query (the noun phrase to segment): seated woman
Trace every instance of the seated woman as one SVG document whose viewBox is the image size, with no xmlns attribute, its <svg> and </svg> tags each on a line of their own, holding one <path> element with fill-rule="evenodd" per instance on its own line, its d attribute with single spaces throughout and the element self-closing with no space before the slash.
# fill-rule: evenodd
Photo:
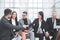
<svg viewBox="0 0 60 40">
<path fill-rule="evenodd" d="M 43 13 L 41 10 L 39 13 L 38 11 L 38 18 L 34 20 L 32 24 L 30 25 L 32 25 L 34 29 L 35 37 L 39 37 L 39 40 L 43 40 L 43 36 L 44 32 L 43 29 L 44 31 L 45 23 Z"/>
<path fill-rule="evenodd" d="M 19 26 L 18 25 L 17 16 L 17 12 L 13 11 L 11 15 L 11 19 L 8 21 L 13 25 Z M 12 29 L 14 31 L 10 33 L 14 34 L 13 35 L 13 36 L 17 35 L 17 34 L 21 36 L 22 36 L 22 40 L 26 40 L 24 38 L 24 34 L 26 33 L 22 32 L 20 31 L 22 30 L 18 30 Z M 11 35 L 11 36 L 12 36 L 12 35 Z"/>
</svg>

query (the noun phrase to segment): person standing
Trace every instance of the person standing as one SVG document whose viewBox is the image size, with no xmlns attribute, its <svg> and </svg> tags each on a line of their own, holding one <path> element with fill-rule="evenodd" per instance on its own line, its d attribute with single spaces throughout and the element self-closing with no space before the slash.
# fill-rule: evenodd
<svg viewBox="0 0 60 40">
<path fill-rule="evenodd" d="M 0 23 L 0 40 L 11 40 L 11 35 L 10 37 L 11 33 L 11 30 L 14 29 L 20 30 L 26 28 L 24 27 L 15 26 L 11 24 L 10 24 L 8 20 L 12 17 L 11 16 L 12 10 L 8 8 L 4 10 L 4 16 L 1 18 Z"/>
</svg>

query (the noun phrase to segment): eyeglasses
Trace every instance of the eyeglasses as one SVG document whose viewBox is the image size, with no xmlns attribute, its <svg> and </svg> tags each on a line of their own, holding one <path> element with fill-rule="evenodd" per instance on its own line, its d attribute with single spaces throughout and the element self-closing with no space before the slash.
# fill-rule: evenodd
<svg viewBox="0 0 60 40">
<path fill-rule="evenodd" d="M 27 15 L 23 15 L 21 16 L 25 16 Z"/>
</svg>

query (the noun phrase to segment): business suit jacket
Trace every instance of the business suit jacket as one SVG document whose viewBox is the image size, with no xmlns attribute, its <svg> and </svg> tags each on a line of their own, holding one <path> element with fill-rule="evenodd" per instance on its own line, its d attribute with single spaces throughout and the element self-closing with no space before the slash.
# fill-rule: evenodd
<svg viewBox="0 0 60 40">
<path fill-rule="evenodd" d="M 18 25 L 18 21 L 16 20 L 15 19 L 16 27 Z M 12 20 L 10 18 L 9 23 L 13 24 L 12 23 Z"/>
<path fill-rule="evenodd" d="M 51 34 L 49 35 L 53 35 L 52 36 L 56 34 L 57 30 L 55 29 L 54 29 L 53 25 L 52 18 L 48 18 L 46 22 L 46 31 L 47 31 Z M 56 18 L 56 20 L 57 20 L 57 19 Z"/>
<path fill-rule="evenodd" d="M 12 28 L 11 33 L 11 37 L 12 39 L 15 35 L 15 32 L 20 31 L 15 29 L 15 31 L 14 32 Z M 16 26 L 18 26 L 18 22 L 19 21 L 15 20 Z M 9 21 L 9 24 L 10 22 L 13 26 L 11 18 Z"/>
<path fill-rule="evenodd" d="M 25 20 L 21 19 L 19 21 L 19 26 L 22 25 L 21 27 L 23 27 L 24 23 L 24 21 Z M 27 19 L 28 25 L 32 24 L 31 23 L 31 20 Z M 29 25 L 28 30 L 33 31 L 32 26 L 31 28 Z"/>
<path fill-rule="evenodd" d="M 18 26 L 18 22 L 19 21 L 15 20 L 16 26 Z M 13 24 L 12 23 L 12 20 L 10 18 L 9 23 Z M 20 30 L 15 30 L 18 31 Z"/>
<path fill-rule="evenodd" d="M 12 25 L 12 23 L 11 25 L 7 19 L 4 18 L 6 17 L 2 17 L 0 21 L 0 40 L 11 40 L 11 35 L 10 37 L 11 33 L 11 30 L 14 29 L 20 30 L 21 28 L 21 27 Z M 23 28 L 24 27 L 22 27 L 22 28 Z"/>
<path fill-rule="evenodd" d="M 39 25 L 39 19 L 38 18 L 34 20 L 32 24 L 31 24 L 34 29 L 34 33 L 37 34 L 38 29 Z M 43 19 L 41 25 L 42 30 L 45 29 L 45 21 Z M 36 35 L 35 34 L 35 36 L 36 36 Z"/>
</svg>

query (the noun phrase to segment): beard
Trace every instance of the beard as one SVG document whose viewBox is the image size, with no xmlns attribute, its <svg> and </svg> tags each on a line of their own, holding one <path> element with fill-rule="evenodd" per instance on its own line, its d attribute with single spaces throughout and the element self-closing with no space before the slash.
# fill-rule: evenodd
<svg viewBox="0 0 60 40">
<path fill-rule="evenodd" d="M 8 17 L 8 20 L 12 19 L 10 18 L 12 17 Z"/>
</svg>

